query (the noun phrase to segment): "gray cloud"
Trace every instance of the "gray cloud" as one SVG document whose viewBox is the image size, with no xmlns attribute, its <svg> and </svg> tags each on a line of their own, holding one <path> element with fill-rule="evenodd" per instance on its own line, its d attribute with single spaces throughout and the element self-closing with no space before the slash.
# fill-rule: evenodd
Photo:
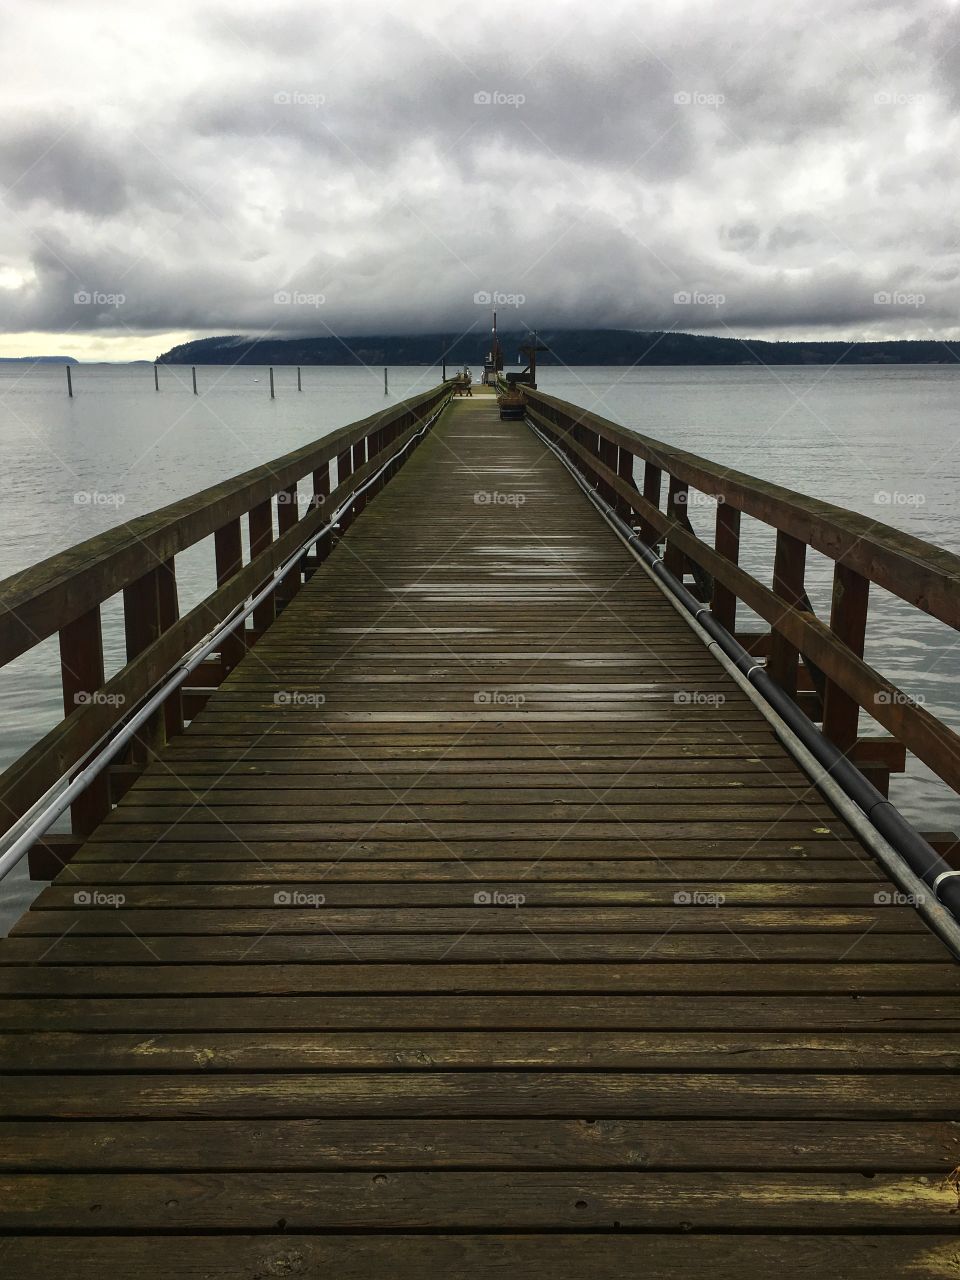
<svg viewBox="0 0 960 1280">
<path fill-rule="evenodd" d="M 41 0 L 16 14 L 2 52 L 5 129 L 0 148 L 0 191 L 7 217 L 0 257 L 0 324 L 10 331 L 355 333 L 468 327 L 477 322 L 476 292 L 498 290 L 520 297 L 517 324 L 694 328 L 705 331 L 860 336 L 958 335 L 960 222 L 951 211 L 960 162 L 955 106 L 960 76 L 958 17 L 933 0 L 919 0 L 910 13 L 884 0 L 814 0 L 802 9 L 749 0 L 670 6 L 640 3 L 587 10 L 570 2 L 497 9 L 512 38 L 494 42 L 474 7 L 438 1 L 405 16 L 384 1 L 275 5 L 242 1 L 215 9 L 169 0 L 162 26 L 113 0 L 76 0 L 68 12 Z M 111 295 L 113 303 L 76 302 L 76 294 Z M 54 13 L 65 23 L 58 40 L 46 38 Z"/>
</svg>

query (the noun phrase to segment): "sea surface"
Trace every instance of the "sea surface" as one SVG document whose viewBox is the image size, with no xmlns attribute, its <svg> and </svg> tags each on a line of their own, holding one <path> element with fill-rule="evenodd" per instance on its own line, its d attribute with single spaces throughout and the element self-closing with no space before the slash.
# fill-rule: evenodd
<svg viewBox="0 0 960 1280">
<path fill-rule="evenodd" d="M 384 395 L 382 368 L 303 368 L 303 392 L 297 393 L 295 368 L 276 369 L 276 399 L 270 400 L 268 370 L 254 367 L 199 367 L 197 397 L 192 394 L 189 367 L 163 366 L 157 393 L 151 366 L 74 366 L 74 398 L 68 399 L 63 366 L 0 364 L 0 578 L 119 523 L 273 458 L 440 381 L 438 368 L 390 368 L 388 397 Z M 960 553 L 960 365 L 875 367 L 541 368 L 540 388 L 622 424 L 732 467 L 854 510 Z M 879 590 L 872 591 L 866 659 L 955 728 L 960 730 L 960 653 L 955 632 Z M 0 670 L 0 768 L 7 766 L 62 717 L 56 637 Z M 893 780 L 892 797 L 923 830 L 960 830 L 960 801 L 921 765 L 912 761 L 907 774 Z M 212 589 L 213 551 L 209 539 L 177 559 L 181 607 L 188 608 Z M 742 563 L 769 583 L 774 534 L 756 521 L 744 520 Z M 0 933 L 10 926 L 41 886 L 29 883 L 23 866 L 0 883 Z M 832 562 L 810 552 L 807 587 L 817 613 L 828 618 Z M 122 623 L 118 600 L 103 609 L 108 673 L 122 665 Z M 706 534 L 716 511 L 709 501 L 689 508 L 694 527 Z M 760 626 L 743 610 L 738 626 Z M 861 731 L 880 731 L 864 718 Z"/>
</svg>

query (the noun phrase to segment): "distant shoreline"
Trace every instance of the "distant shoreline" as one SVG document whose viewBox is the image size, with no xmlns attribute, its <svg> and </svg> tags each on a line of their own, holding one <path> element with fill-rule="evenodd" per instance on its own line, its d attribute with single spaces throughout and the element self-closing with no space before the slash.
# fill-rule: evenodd
<svg viewBox="0 0 960 1280">
<path fill-rule="evenodd" d="M 960 342 L 943 340 L 858 342 L 826 341 L 783 341 L 725 338 L 673 332 L 637 332 L 625 330 L 540 330 L 539 337 L 548 349 L 539 358 L 540 365 L 636 366 L 893 365 L 960 364 Z M 443 334 L 364 336 L 358 337 L 250 338 L 237 335 L 199 339 L 173 348 L 157 357 L 160 364 L 348 366 L 354 365 L 429 366 L 445 361 L 448 366 L 482 364 L 489 342 L 486 331 L 455 339 Z M 501 331 L 500 335 L 508 365 L 518 364 L 517 350 L 527 333 Z"/>
</svg>

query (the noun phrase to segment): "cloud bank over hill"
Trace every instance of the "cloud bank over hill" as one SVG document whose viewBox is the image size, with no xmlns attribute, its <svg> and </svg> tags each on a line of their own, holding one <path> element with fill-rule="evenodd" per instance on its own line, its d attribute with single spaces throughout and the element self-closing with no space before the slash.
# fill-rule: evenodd
<svg viewBox="0 0 960 1280">
<path fill-rule="evenodd" d="M 279 336 L 484 330 L 495 299 L 508 326 L 615 327 L 761 336 L 959 337 L 958 239 L 960 12 L 929 0 L 906 7 L 880 0 L 814 0 L 801 7 L 742 0 L 584 6 L 570 2 L 483 6 L 430 2 L 402 13 L 389 3 L 166 3 L 162 16 L 108 0 L 35 0 L 8 13 L 0 64 L 5 127 L 0 147 L 5 233 L 0 250 L 0 325 L 10 333 L 113 336 L 266 332 Z"/>
</svg>

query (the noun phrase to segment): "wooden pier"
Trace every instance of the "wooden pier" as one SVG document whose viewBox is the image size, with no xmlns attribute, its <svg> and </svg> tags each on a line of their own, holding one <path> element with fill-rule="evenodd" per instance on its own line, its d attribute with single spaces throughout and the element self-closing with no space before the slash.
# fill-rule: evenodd
<svg viewBox="0 0 960 1280">
<path fill-rule="evenodd" d="M 275 463 L 1 584 L 3 660 L 60 629 L 66 695 L 89 694 L 3 783 L 10 822 L 93 743 L 118 710 L 92 692 L 128 689 L 128 708 L 214 622 L 250 593 L 342 495 L 410 441 L 410 446 L 254 616 L 253 629 L 230 640 L 74 808 L 74 834 L 40 841 L 33 868 L 63 867 L 0 947 L 0 1261 L 11 1278 L 373 1276 L 822 1278 L 958 1277 L 960 974 L 955 959 L 788 752 L 763 717 L 525 422 L 501 421 L 487 389 L 448 405 L 443 387 Z M 832 629 L 811 618 L 787 543 L 780 546 L 772 638 L 751 641 L 807 709 L 823 696 L 796 657 L 822 632 L 814 670 L 827 672 L 825 724 L 880 782 L 934 731 L 901 703 L 879 705 L 892 736 L 864 745 L 856 731 L 863 649 L 854 614 L 838 609 Z M 651 442 L 583 414 L 564 438 L 562 403 L 531 391 L 529 418 L 583 460 L 609 500 L 668 541 L 669 561 L 692 582 L 698 547 L 679 500 L 692 455 L 659 453 L 634 480 Z M 914 588 L 937 616 L 958 605 L 941 580 L 956 571 L 955 557 L 873 527 L 871 544 L 833 542 L 852 595 L 862 553 L 875 582 L 897 583 L 897 554 L 914 556 Z M 775 487 L 724 478 L 741 502 L 719 510 L 717 547 L 738 579 L 712 578 L 714 612 L 734 625 L 731 602 L 761 590 L 736 563 L 737 517 Z M 178 616 L 174 554 L 215 533 L 219 588 L 204 611 Z M 128 667 L 104 680 L 98 606 L 120 589 L 127 599 Z M 940 771 L 952 781 L 956 744 L 937 721 Z M 306 512 L 288 498 L 306 474 L 314 500 Z M 244 566 L 239 521 L 249 511 L 250 553 Z M 795 494 L 785 537 L 801 540 Z M 670 470 L 669 503 L 658 516 L 661 475 Z"/>
</svg>

